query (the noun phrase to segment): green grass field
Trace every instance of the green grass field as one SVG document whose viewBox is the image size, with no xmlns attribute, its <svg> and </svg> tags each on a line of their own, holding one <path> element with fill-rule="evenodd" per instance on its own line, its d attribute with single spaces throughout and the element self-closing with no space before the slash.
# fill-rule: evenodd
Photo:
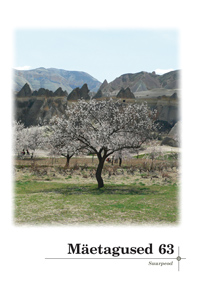
<svg viewBox="0 0 200 288">
<path fill-rule="evenodd" d="M 103 189 L 97 189 L 96 183 L 81 184 L 70 184 L 51 181 L 32 181 L 23 179 L 23 181 L 16 181 L 14 196 L 14 216 L 15 224 L 42 225 L 109 225 L 156 224 L 178 224 L 178 192 L 179 188 L 176 183 L 169 183 L 161 185 L 154 184 L 147 185 L 141 182 L 127 184 L 114 184 L 107 183 Z"/>
<path fill-rule="evenodd" d="M 38 158 L 33 161 L 30 159 L 21 160 L 17 158 L 15 165 L 15 173 L 14 210 L 14 221 L 16 225 L 129 225 L 140 225 L 177 224 L 179 220 L 179 170 L 177 157 L 168 157 L 163 160 L 157 159 L 152 166 L 152 160 L 146 160 L 141 157 L 124 160 L 121 167 L 117 164 L 105 163 L 102 175 L 105 186 L 99 190 L 95 176 L 97 164 L 97 159 L 90 157 L 73 157 L 70 162 L 70 167 L 64 170 L 65 158 Z M 153 167 L 153 171 L 149 170 Z"/>
</svg>

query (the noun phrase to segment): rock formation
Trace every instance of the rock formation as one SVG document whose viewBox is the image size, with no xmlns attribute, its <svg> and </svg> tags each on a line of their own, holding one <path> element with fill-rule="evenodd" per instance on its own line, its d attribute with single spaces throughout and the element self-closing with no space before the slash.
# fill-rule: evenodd
<svg viewBox="0 0 200 288">
<path fill-rule="evenodd" d="M 60 86 L 53 94 L 55 96 L 68 96 L 68 94 L 66 90 L 64 92 Z"/>
<path fill-rule="evenodd" d="M 32 95 L 32 92 L 29 85 L 26 83 L 22 88 L 17 94 L 16 96 L 19 97 L 28 97 Z"/>
<path fill-rule="evenodd" d="M 169 136 L 175 138 L 173 139 L 177 139 L 179 136 L 181 123 L 179 120 L 172 128 L 169 133 Z"/>
<path fill-rule="evenodd" d="M 180 121 L 178 121 L 172 128 L 169 133 L 167 137 L 165 137 L 161 143 L 161 145 L 166 145 L 174 147 L 179 147 L 180 145 Z"/>
<path fill-rule="evenodd" d="M 135 98 L 134 94 L 131 92 L 129 87 L 125 88 L 127 89 L 121 88 L 121 89 L 117 95 L 116 97 L 119 98 L 125 98 L 126 99 L 131 98 L 131 99 Z"/>
<path fill-rule="evenodd" d="M 68 95 L 67 100 L 73 100 L 73 101 L 82 99 L 87 100 L 91 99 L 90 98 L 89 94 L 89 90 L 87 84 L 85 84 L 80 88 L 78 87 L 76 88 Z"/>
<path fill-rule="evenodd" d="M 102 91 L 108 84 L 107 80 L 105 79 L 103 83 L 101 85 L 99 89 L 100 90 Z"/>
<path fill-rule="evenodd" d="M 95 95 L 94 94 L 93 99 L 98 99 L 103 97 L 103 95 L 101 89 L 99 89 Z"/>
<path fill-rule="evenodd" d="M 161 146 L 165 145 L 173 147 L 178 147 L 179 146 L 177 142 L 177 141 L 172 138 L 167 136 L 168 137 L 165 137 L 161 143 Z"/>
<path fill-rule="evenodd" d="M 85 73 L 78 73 L 73 74 L 76 79 L 80 83 L 86 83 L 81 86 L 77 85 L 67 96 L 67 92 L 62 86 L 52 91 L 43 86 L 33 92 L 34 87 L 27 82 L 16 95 L 16 117 L 27 125 L 36 125 L 40 123 L 48 122 L 53 115 L 60 115 L 67 104 L 67 101 L 76 101 L 80 99 L 88 100 L 92 99 L 96 99 L 100 100 L 106 97 L 111 97 L 114 99 L 122 99 L 125 103 L 127 98 L 130 100 L 126 102 L 141 103 L 145 101 L 152 110 L 157 109 L 157 121 L 161 123 L 165 132 L 169 130 L 176 123 L 180 120 L 179 105 L 180 94 L 179 89 L 166 89 L 166 87 L 177 87 L 179 71 L 174 71 L 161 75 L 157 75 L 153 73 L 142 72 L 133 74 L 125 74 L 117 78 L 113 81 L 109 83 L 105 80 L 97 91 L 97 93 L 89 91 L 87 82 L 83 82 L 84 77 L 86 77 Z M 50 73 L 44 68 L 40 68 L 35 71 L 37 77 L 39 77 L 42 82 L 43 73 Z M 60 69 L 59 72 L 64 78 L 70 73 Z M 50 69 L 52 73 L 58 73 L 55 69 Z M 56 83 L 56 77 L 51 80 Z"/>
<path fill-rule="evenodd" d="M 30 87 L 26 83 L 19 93 L 17 93 L 15 100 L 15 119 L 22 122 L 27 127 L 34 125 L 39 125 L 37 124 L 43 125 L 48 124 L 51 118 L 55 115 L 61 116 L 65 112 L 67 105 L 66 95 L 66 91 L 64 91 L 59 87 L 54 93 L 49 90 L 44 88 L 40 88 L 39 90 L 32 93 Z"/>
<path fill-rule="evenodd" d="M 36 125 L 44 125 L 48 124 L 52 117 L 56 115 L 61 116 L 65 111 L 67 107 L 67 102 L 65 97 L 60 98 L 48 97 L 40 97 L 36 98 L 32 97 L 32 98 L 23 101 L 20 99 L 16 98 L 15 103 L 15 118 L 17 121 L 21 121 L 27 127 L 33 126 Z"/>
<path fill-rule="evenodd" d="M 35 96 L 47 96 L 48 97 L 53 96 L 53 92 L 50 90 L 44 88 L 40 88 L 37 92 L 37 90 L 34 91 L 32 95 Z"/>
<path fill-rule="evenodd" d="M 55 92 L 54 92 L 48 89 L 42 88 L 39 89 L 32 92 L 29 85 L 26 83 L 22 88 L 17 94 L 16 96 L 18 97 L 22 97 L 39 96 L 44 96 L 48 97 L 55 96 L 67 96 L 68 94 L 66 90 L 64 92 L 60 86 Z"/>
<path fill-rule="evenodd" d="M 174 95 L 171 96 L 172 99 L 178 99 L 178 96 L 176 92 L 172 94 Z"/>
</svg>

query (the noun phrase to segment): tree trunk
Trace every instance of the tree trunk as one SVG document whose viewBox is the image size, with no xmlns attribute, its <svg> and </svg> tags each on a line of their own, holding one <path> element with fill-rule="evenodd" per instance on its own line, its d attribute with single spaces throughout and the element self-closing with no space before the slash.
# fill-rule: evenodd
<svg viewBox="0 0 200 288">
<path fill-rule="evenodd" d="M 66 163 L 64 167 L 64 169 L 70 168 L 69 167 L 69 162 L 71 157 L 68 155 L 64 157 L 66 157 Z"/>
<path fill-rule="evenodd" d="M 96 172 L 96 179 L 98 183 L 98 188 L 100 188 L 104 187 L 104 183 L 102 177 L 101 178 L 102 170 L 104 165 L 105 159 L 103 158 L 99 158 L 99 162 Z"/>
<path fill-rule="evenodd" d="M 122 158 L 120 156 L 119 158 L 119 166 L 121 167 L 122 162 Z"/>
</svg>

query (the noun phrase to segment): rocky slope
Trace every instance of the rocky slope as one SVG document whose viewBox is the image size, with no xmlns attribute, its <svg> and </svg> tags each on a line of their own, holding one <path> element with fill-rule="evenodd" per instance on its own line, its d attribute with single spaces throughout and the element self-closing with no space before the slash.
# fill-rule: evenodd
<svg viewBox="0 0 200 288">
<path fill-rule="evenodd" d="M 22 88 L 15 96 L 15 104 L 14 102 L 15 110 L 15 119 L 24 123 L 26 127 L 37 125 L 44 125 L 48 124 L 52 117 L 56 115 L 61 116 L 65 111 L 69 100 L 70 101 L 76 101 L 80 99 L 90 100 L 88 85 L 86 83 L 80 88 L 78 87 L 72 90 L 72 92 L 68 95 L 67 91 L 63 91 L 61 87 L 60 87 L 54 92 L 50 90 L 42 88 L 38 90 L 32 91 L 29 85 L 26 83 Z"/>
<path fill-rule="evenodd" d="M 147 102 L 148 106 L 152 109 L 155 109 L 157 112 L 157 120 L 163 123 L 166 128 L 171 128 L 176 122 L 180 120 L 179 101 L 179 90 L 171 89 L 161 89 L 161 90 L 164 94 L 160 93 L 156 94 L 160 96 L 155 96 L 157 91 L 152 92 L 153 95 L 143 96 L 138 97 L 138 93 L 136 91 L 134 94 L 136 98 L 135 102 L 140 103 L 144 101 Z M 161 94 L 162 96 L 159 95 Z"/>
<path fill-rule="evenodd" d="M 27 127 L 37 125 L 43 125 L 48 124 L 51 118 L 56 115 L 60 116 L 65 112 L 67 105 L 67 98 L 68 94 L 65 90 L 64 92 L 61 87 L 54 92 L 50 90 L 42 88 L 38 90 L 32 91 L 29 85 L 26 83 L 22 88 L 15 96 L 15 100 L 14 104 L 15 108 L 15 119 L 22 122 Z"/>
<path fill-rule="evenodd" d="M 170 131 L 167 137 L 164 138 L 161 144 L 162 145 L 168 145 L 174 147 L 180 147 L 180 135 L 181 123 L 179 120 L 173 127 Z"/>
</svg>

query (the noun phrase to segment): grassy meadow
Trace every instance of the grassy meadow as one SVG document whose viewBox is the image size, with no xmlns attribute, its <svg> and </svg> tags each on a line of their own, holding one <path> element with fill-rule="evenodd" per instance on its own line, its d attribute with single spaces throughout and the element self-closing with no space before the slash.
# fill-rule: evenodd
<svg viewBox="0 0 200 288">
<path fill-rule="evenodd" d="M 123 160 L 121 168 L 117 163 L 106 163 L 103 171 L 104 187 L 100 189 L 97 188 L 97 183 L 95 177 L 95 169 L 97 165 L 97 159 L 92 157 L 73 157 L 70 162 L 70 167 L 64 170 L 65 162 L 65 158 L 54 158 L 44 157 L 32 159 L 16 159 L 15 164 L 14 212 L 14 224 L 20 225 L 110 225 L 177 224 L 179 219 L 179 186 L 178 161 L 175 153 L 171 153 L 166 159 L 148 160 L 141 156 L 127 160 Z"/>
</svg>

